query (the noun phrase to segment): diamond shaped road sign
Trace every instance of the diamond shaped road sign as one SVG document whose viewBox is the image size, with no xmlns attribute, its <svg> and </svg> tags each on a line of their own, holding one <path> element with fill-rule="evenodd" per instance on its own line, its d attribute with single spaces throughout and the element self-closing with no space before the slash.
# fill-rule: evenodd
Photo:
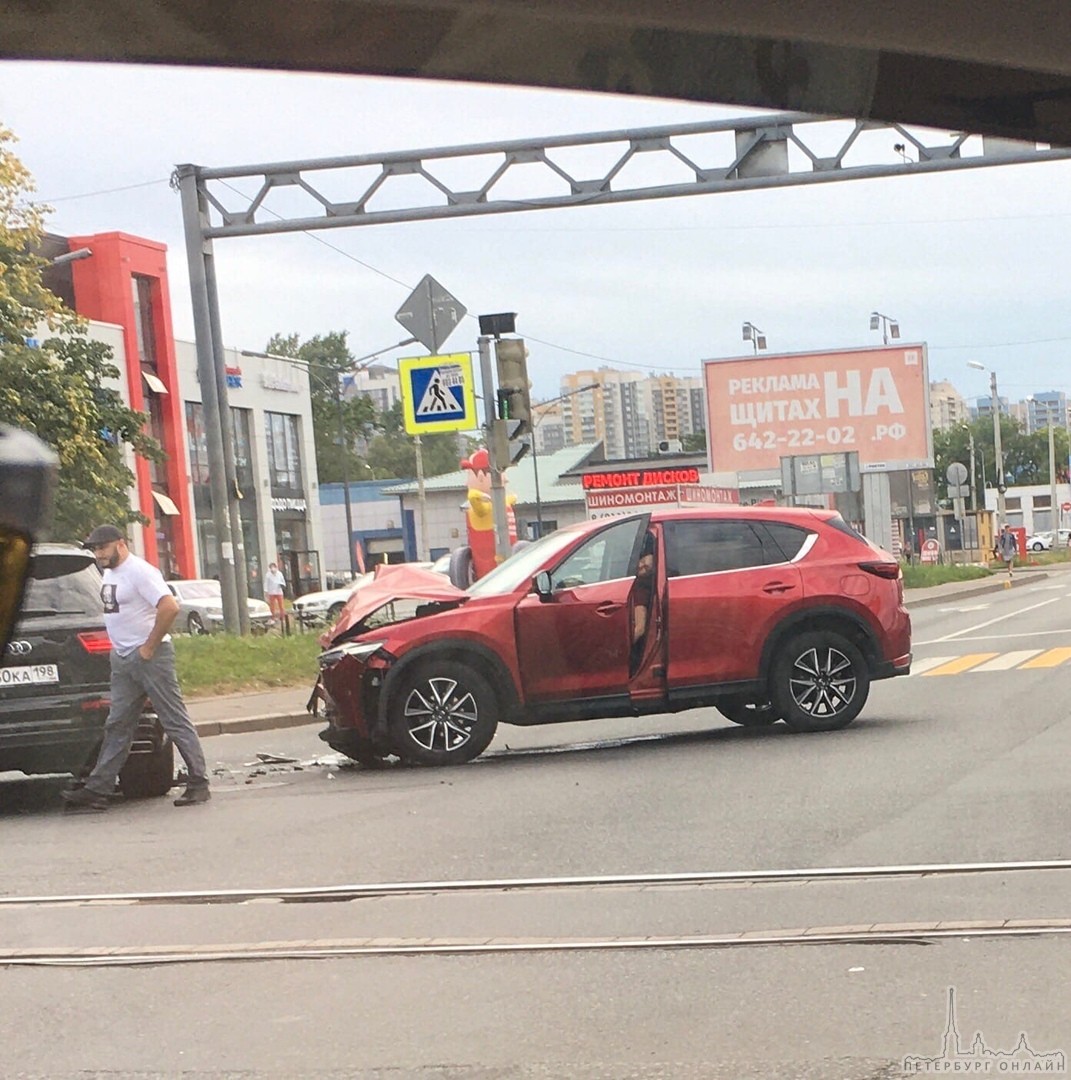
<svg viewBox="0 0 1071 1080">
<path fill-rule="evenodd" d="M 433 354 L 437 352 L 467 312 L 466 308 L 430 275 L 426 274 L 395 315 L 396 320 L 404 327 Z"/>
</svg>

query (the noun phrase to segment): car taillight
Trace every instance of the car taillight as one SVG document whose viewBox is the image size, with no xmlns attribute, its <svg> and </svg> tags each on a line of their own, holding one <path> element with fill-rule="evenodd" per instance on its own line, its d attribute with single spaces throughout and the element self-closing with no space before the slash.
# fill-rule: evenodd
<svg viewBox="0 0 1071 1080">
<path fill-rule="evenodd" d="M 91 654 L 106 653 L 111 651 L 111 641 L 106 631 L 90 631 L 77 634 L 79 642 L 86 651 Z"/>
<path fill-rule="evenodd" d="M 895 580 L 899 578 L 901 574 L 901 569 L 899 563 L 895 562 L 881 561 L 872 561 L 858 563 L 859 568 L 866 572 L 885 579 L 891 580 Z"/>
</svg>

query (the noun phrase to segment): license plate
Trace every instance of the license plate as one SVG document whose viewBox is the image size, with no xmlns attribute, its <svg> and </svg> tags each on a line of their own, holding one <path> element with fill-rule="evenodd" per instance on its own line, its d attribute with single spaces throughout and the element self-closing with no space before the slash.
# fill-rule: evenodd
<svg viewBox="0 0 1071 1080">
<path fill-rule="evenodd" d="M 38 665 L 28 665 L 0 667 L 0 686 L 9 686 L 59 683 L 58 665 L 53 664 L 40 664 Z"/>
</svg>

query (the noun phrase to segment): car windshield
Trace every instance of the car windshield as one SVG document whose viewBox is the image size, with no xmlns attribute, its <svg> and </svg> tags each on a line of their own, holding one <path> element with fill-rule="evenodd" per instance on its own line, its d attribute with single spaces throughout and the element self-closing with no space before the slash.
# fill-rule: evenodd
<svg viewBox="0 0 1071 1080">
<path fill-rule="evenodd" d="M 466 590 L 471 597 L 480 597 L 511 593 L 535 575 L 546 562 L 575 543 L 578 537 L 577 529 L 565 529 L 546 536 L 515 553 Z"/>
<path fill-rule="evenodd" d="M 39 618 L 61 614 L 83 614 L 99 618 L 104 610 L 101 598 L 101 578 L 95 564 L 78 557 L 38 556 L 31 562 L 31 575 L 28 580 L 22 608 L 22 618 Z"/>
<path fill-rule="evenodd" d="M 212 580 L 197 580 L 172 583 L 177 593 L 185 600 L 221 600 L 221 587 L 219 582 Z"/>
</svg>

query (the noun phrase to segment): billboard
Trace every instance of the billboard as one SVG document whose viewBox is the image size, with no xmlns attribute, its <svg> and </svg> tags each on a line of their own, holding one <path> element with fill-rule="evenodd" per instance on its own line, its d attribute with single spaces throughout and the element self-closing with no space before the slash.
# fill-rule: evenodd
<svg viewBox="0 0 1071 1080">
<path fill-rule="evenodd" d="M 933 466 L 926 345 L 897 345 L 892 347 L 748 357 L 704 362 L 708 452 L 712 471 L 742 471 L 779 470 L 781 457 L 830 453 L 857 452 L 861 471 L 882 471 Z"/>
</svg>

